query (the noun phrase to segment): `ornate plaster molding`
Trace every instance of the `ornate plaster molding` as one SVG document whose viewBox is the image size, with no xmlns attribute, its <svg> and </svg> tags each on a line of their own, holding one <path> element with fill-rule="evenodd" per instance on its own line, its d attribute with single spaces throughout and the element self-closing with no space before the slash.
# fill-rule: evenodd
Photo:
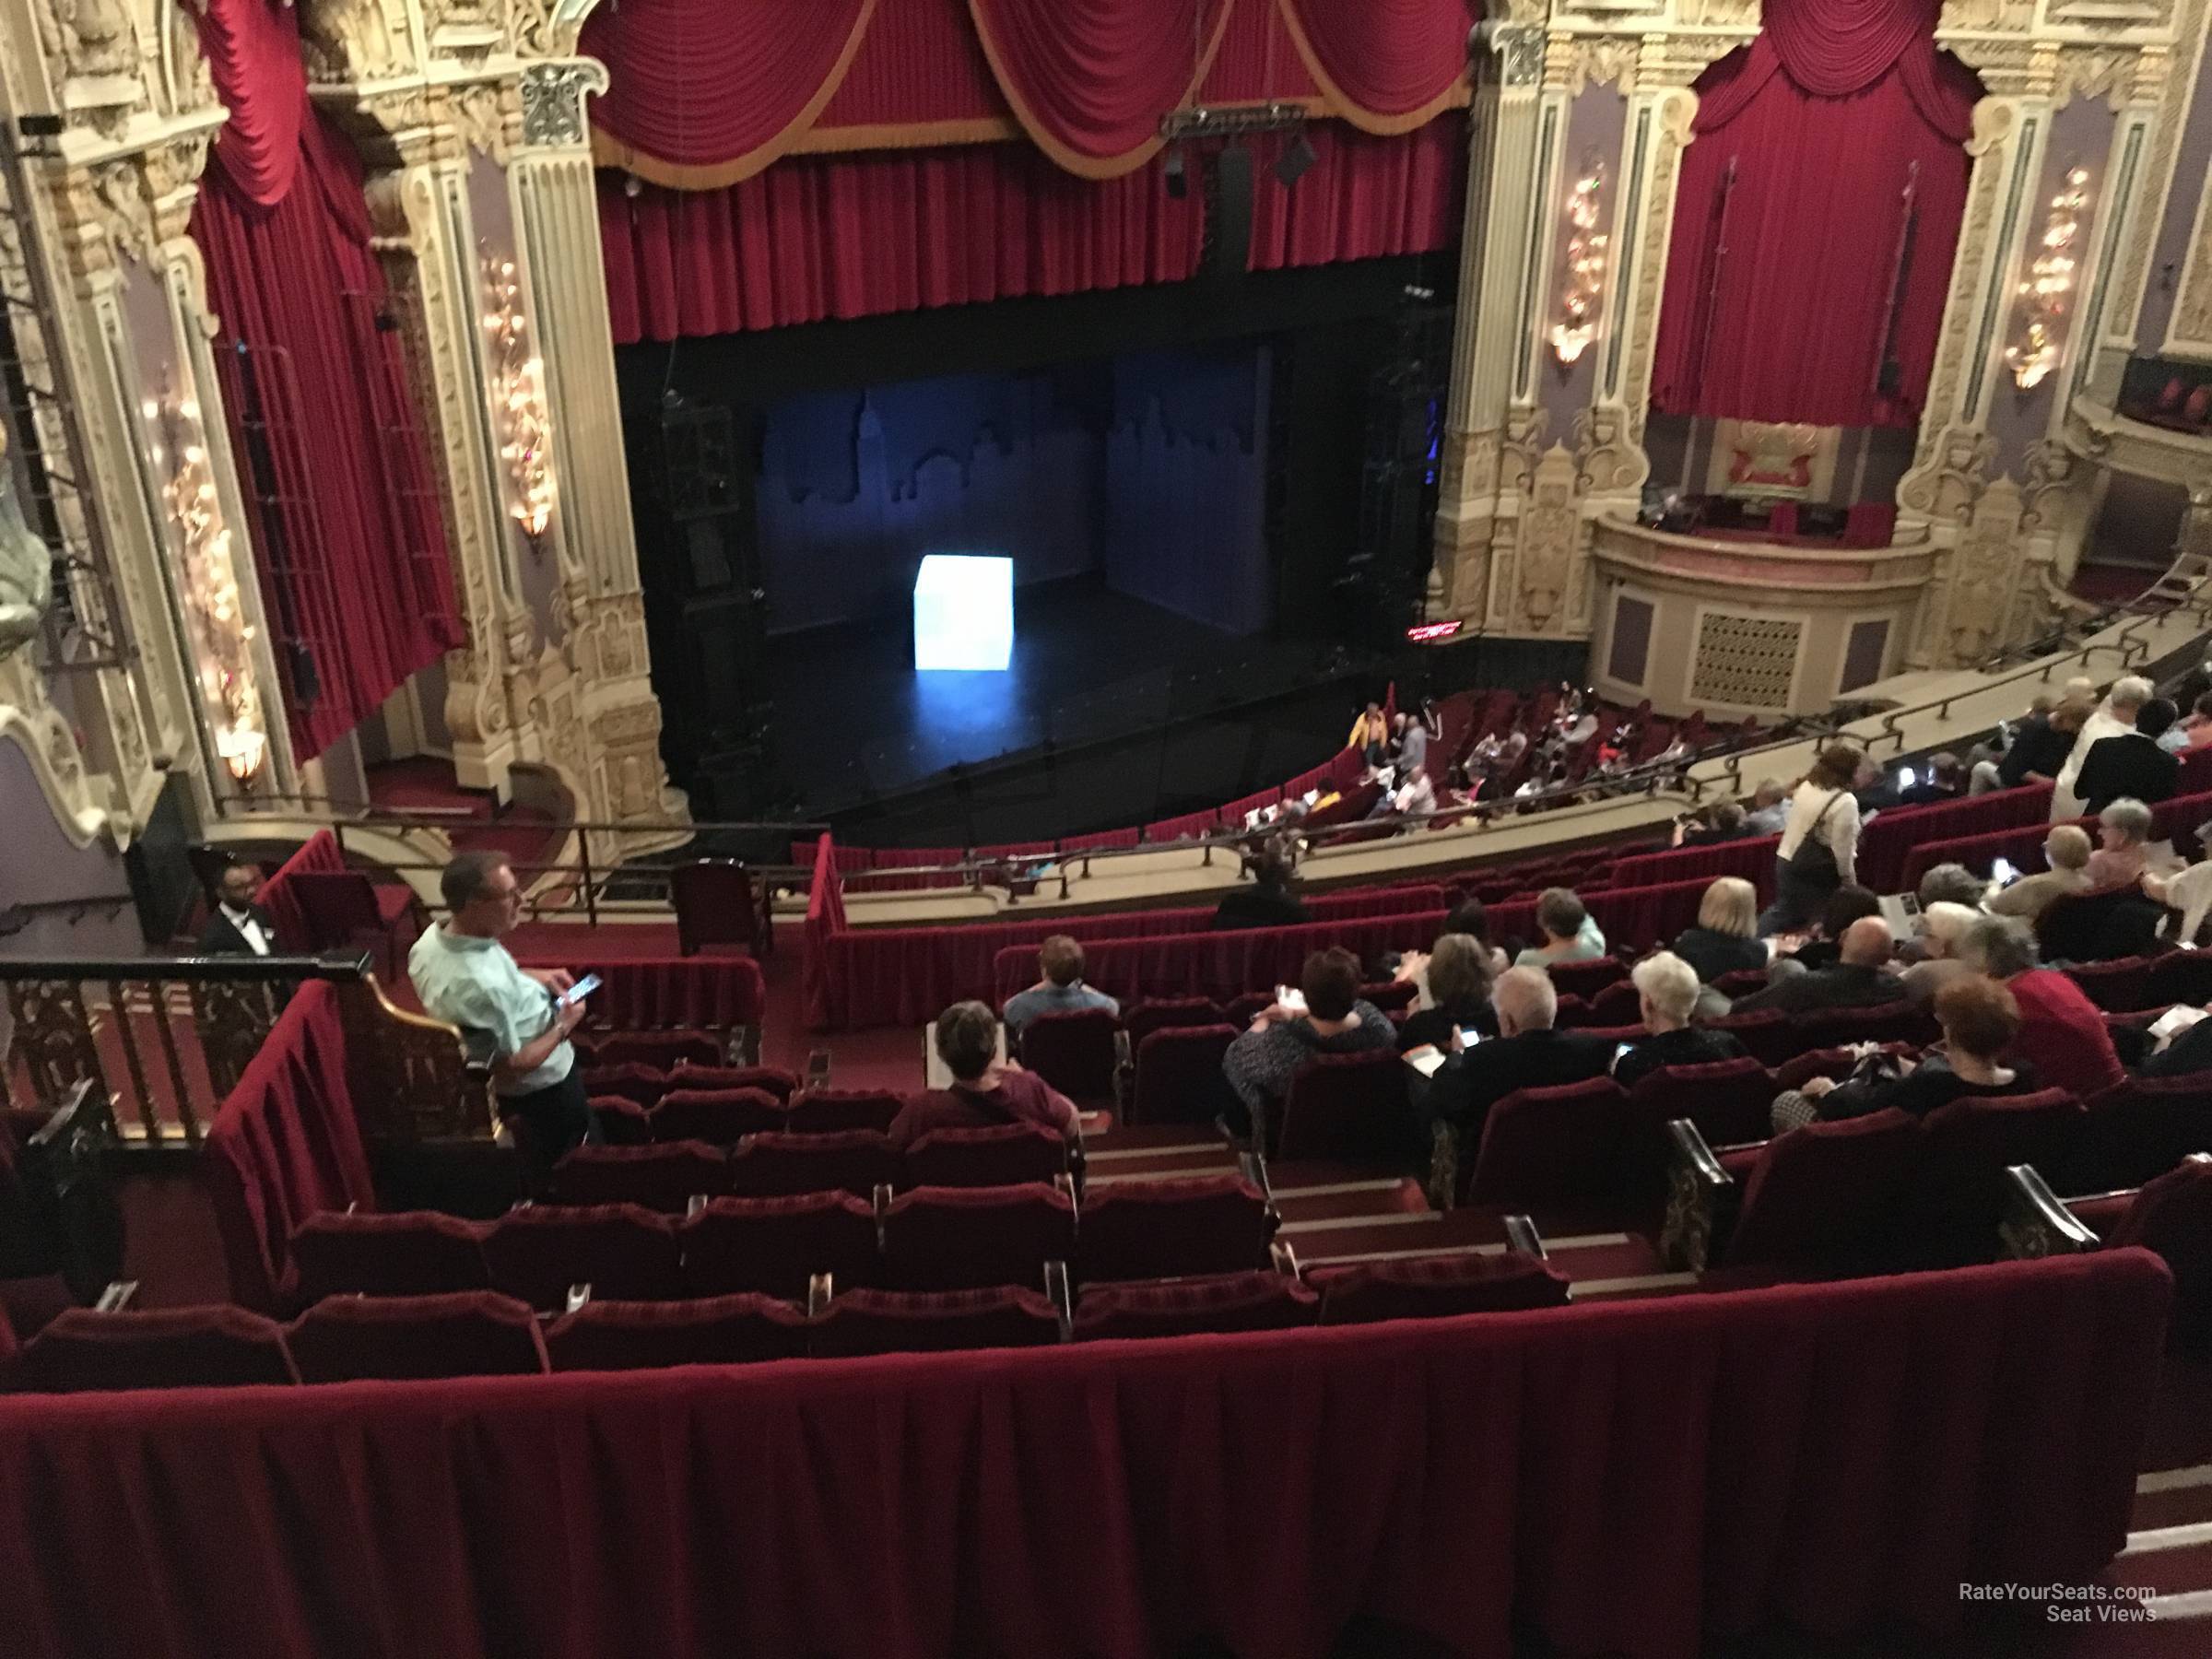
<svg viewBox="0 0 2212 1659">
<path fill-rule="evenodd" d="M 532 64 L 524 70 L 521 79 L 521 142 L 534 148 L 581 148 L 589 145 L 589 131 L 585 112 L 585 98 L 606 91 L 609 82 L 606 66 L 592 59 L 572 59 Z"/>
</svg>

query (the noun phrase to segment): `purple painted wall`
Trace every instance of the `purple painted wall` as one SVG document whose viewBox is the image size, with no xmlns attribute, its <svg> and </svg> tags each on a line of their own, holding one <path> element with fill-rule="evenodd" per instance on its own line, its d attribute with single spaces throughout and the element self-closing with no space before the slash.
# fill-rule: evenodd
<svg viewBox="0 0 2212 1659">
<path fill-rule="evenodd" d="M 2200 65 L 2175 162 L 2172 182 L 2153 251 L 2151 266 L 2136 330 L 2137 354 L 2155 357 L 2163 344 L 2187 255 L 2188 242 L 2208 170 L 2212 171 L 2212 51 L 2206 51 Z"/>
<path fill-rule="evenodd" d="M 2083 552 L 2084 563 L 2137 565 L 2161 570 L 2171 563 L 2187 501 L 2187 491 L 2183 486 L 2116 471 L 2111 477 L 2108 488 Z"/>
<path fill-rule="evenodd" d="M 1607 244 L 1607 302 L 1612 299 L 1611 278 L 1618 263 L 1618 224 L 1623 182 L 1620 176 L 1620 154 L 1626 128 L 1627 102 L 1615 83 L 1591 84 L 1570 101 L 1560 140 L 1561 183 L 1545 208 L 1551 232 L 1550 273 L 1536 299 L 1535 315 L 1539 334 L 1547 336 L 1538 349 L 1534 388 L 1536 400 L 1548 413 L 1547 440 L 1571 441 L 1576 414 L 1594 400 L 1604 340 L 1602 333 L 1571 365 L 1561 364 L 1549 346 L 1548 331 L 1559 319 L 1559 300 L 1564 289 L 1566 250 L 1572 232 L 1565 213 L 1567 195 L 1585 167 L 1596 161 L 1604 166 L 1601 203 Z"/>
<path fill-rule="evenodd" d="M 0 824 L 6 824 L 9 853 L 0 860 L 0 912 L 11 906 L 50 900 L 129 897 L 123 858 L 102 840 L 79 849 L 64 833 L 22 747 L 11 738 L 0 737 Z M 134 911 L 127 904 L 112 918 L 101 909 L 74 922 L 66 912 L 34 916 L 23 928 L 0 938 L 0 953 L 13 956 L 80 955 L 138 957 L 147 949 Z"/>
</svg>

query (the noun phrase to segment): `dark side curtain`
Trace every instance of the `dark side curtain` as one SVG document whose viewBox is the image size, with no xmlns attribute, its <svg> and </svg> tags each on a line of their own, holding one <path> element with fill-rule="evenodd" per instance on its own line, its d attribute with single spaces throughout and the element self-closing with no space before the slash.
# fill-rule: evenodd
<svg viewBox="0 0 2212 1659">
<path fill-rule="evenodd" d="M 1971 162 L 1963 148 L 1981 87 L 1972 73 L 1933 45 L 1934 0 L 1771 0 L 1756 40 L 1716 63 L 1695 85 L 1701 100 L 1679 182 L 1651 402 L 1665 413 L 1843 426 L 1914 424 L 1924 402 L 1965 201 Z"/>
</svg>

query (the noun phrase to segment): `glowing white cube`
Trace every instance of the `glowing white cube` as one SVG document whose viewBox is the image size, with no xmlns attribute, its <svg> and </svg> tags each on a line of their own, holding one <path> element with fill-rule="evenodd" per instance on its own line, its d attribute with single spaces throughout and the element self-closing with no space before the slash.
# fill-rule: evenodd
<svg viewBox="0 0 2212 1659">
<path fill-rule="evenodd" d="M 913 590 L 914 665 L 917 670 L 1005 671 L 1009 665 L 1013 637 L 1013 559 L 1004 557 L 935 554 L 924 557 Z"/>
</svg>

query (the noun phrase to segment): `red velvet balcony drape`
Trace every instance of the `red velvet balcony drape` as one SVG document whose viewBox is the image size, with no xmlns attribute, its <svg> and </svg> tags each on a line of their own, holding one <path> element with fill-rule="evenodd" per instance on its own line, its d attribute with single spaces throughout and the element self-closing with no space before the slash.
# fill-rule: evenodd
<svg viewBox="0 0 2212 1659">
<path fill-rule="evenodd" d="M 437 486 L 428 460 L 399 334 L 387 325 L 385 280 L 371 250 L 359 160 L 309 107 L 293 11 L 264 0 L 213 0 L 204 18 L 219 96 L 232 114 L 218 140 L 191 227 L 206 260 L 210 304 L 221 323 L 218 360 L 233 451 L 239 464 L 265 615 L 276 635 L 293 749 L 300 759 L 317 755 L 374 712 L 406 678 L 462 640 Z"/>
<path fill-rule="evenodd" d="M 1277 0 L 1299 54 L 1337 113 L 1367 132 L 1387 134 L 1406 131 L 1430 120 L 1450 101 L 1464 73 L 1469 28 L 1483 15 L 1480 4 L 1464 0 Z"/>
<path fill-rule="evenodd" d="M 1694 139 L 1682 162 L 1652 393 L 1653 407 L 1669 413 L 1834 425 L 1912 425 L 1924 405 L 1963 210 L 1970 164 L 1963 149 L 1980 85 L 1971 72 L 1934 46 L 1931 0 L 1771 0 L 1761 34 L 1701 76 Z M 1913 188 L 1914 227 L 1902 285 L 1898 282 L 1907 182 Z M 1893 384 L 1879 383 L 1886 340 L 1899 370 Z"/>
</svg>

